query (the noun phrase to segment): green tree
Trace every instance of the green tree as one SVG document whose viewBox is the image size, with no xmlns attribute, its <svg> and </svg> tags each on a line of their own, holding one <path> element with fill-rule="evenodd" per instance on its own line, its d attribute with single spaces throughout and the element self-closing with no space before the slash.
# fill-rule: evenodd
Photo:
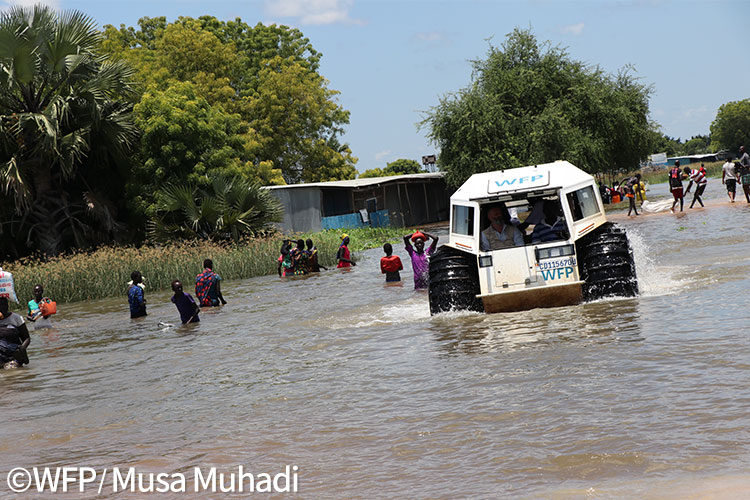
<svg viewBox="0 0 750 500">
<path fill-rule="evenodd" d="M 224 22 L 208 15 L 196 20 L 183 16 L 170 25 L 162 18 L 143 18 L 138 21 L 140 29 L 106 26 L 104 44 L 114 55 L 132 62 L 144 83 L 141 92 L 164 91 L 177 82 L 189 82 L 211 107 L 220 107 L 223 113 L 237 114 L 252 137 L 253 147 L 245 150 L 253 156 L 243 158 L 276 182 L 284 181 L 275 174 L 280 171 L 287 182 L 305 182 L 354 178 L 356 160 L 348 146 L 339 140 L 350 114 L 335 102 L 338 92 L 328 89 L 328 82 L 317 73 L 321 56 L 299 30 L 277 25 L 251 27 L 239 20 Z"/>
<path fill-rule="evenodd" d="M 270 163 L 254 162 L 255 152 L 260 146 L 253 133 L 239 115 L 226 112 L 219 106 L 211 106 L 191 82 L 175 82 L 164 91 L 158 90 L 146 93 L 135 107 L 136 121 L 142 132 L 140 148 L 134 169 L 134 175 L 129 185 L 133 207 L 139 213 L 152 216 L 159 201 L 157 192 L 161 186 L 169 184 L 190 183 L 198 185 L 207 183 L 207 174 L 221 174 L 242 176 L 248 180 L 266 184 L 283 183 L 280 172 L 270 167 Z"/>
<path fill-rule="evenodd" d="M 384 170 L 389 173 L 386 175 L 399 175 L 420 173 L 422 169 L 420 165 L 417 161 L 409 159 L 398 159 L 387 164 Z"/>
<path fill-rule="evenodd" d="M 409 159 L 398 159 L 392 162 L 387 163 L 385 168 L 376 168 L 366 170 L 359 175 L 359 178 L 368 178 L 386 176 L 391 176 L 413 174 L 422 172 L 421 166 L 417 161 Z"/>
<path fill-rule="evenodd" d="M 248 107 L 251 128 L 256 131 L 262 144 L 260 158 L 272 161 L 282 172 L 286 181 L 290 183 L 345 179 L 353 179 L 356 175 L 355 164 L 357 160 L 351 153 L 348 146 L 340 144 L 337 138 L 343 131 L 341 124 L 348 123 L 349 113 L 337 104 L 334 99 L 338 92 L 327 88 L 325 79 L 292 59 L 283 59 L 276 57 L 268 62 L 258 75 L 259 85 L 256 94 L 250 99 Z"/>
<path fill-rule="evenodd" d="M 665 153 L 669 156 L 674 156 L 682 151 L 682 144 L 678 137 L 677 139 L 668 136 L 662 133 L 658 125 L 654 123 L 652 127 L 650 143 L 650 151 L 653 153 Z"/>
<path fill-rule="evenodd" d="M 685 142 L 682 146 L 682 154 L 688 155 L 692 155 L 709 153 L 711 149 L 711 141 L 710 136 L 704 135 L 697 135 Z"/>
<path fill-rule="evenodd" d="M 712 123 L 710 128 L 713 150 L 727 149 L 736 152 L 741 144 L 750 149 L 750 99 L 728 102 L 719 107 L 716 117 Z"/>
<path fill-rule="evenodd" d="M 394 174 L 387 173 L 381 168 L 375 168 L 371 169 L 368 169 L 358 175 L 359 178 L 365 178 L 384 177 L 393 175 Z"/>
<path fill-rule="evenodd" d="M 70 245 L 81 246 L 94 242 L 99 228 L 111 234 L 114 223 L 111 200 L 103 199 L 96 188 L 118 179 L 118 161 L 126 155 L 138 136 L 132 120 L 130 103 L 132 70 L 124 62 L 114 62 L 99 53 L 101 38 L 93 20 L 78 11 L 58 13 L 47 7 L 38 5 L 32 8 L 13 7 L 3 13 L 0 19 L 0 131 L 0 179 L 5 192 L 15 197 L 15 211 L 20 220 L 13 225 L 35 248 L 54 256 Z M 96 218 L 110 223 L 109 227 L 97 227 Z M 7 223 L 9 214 L 3 215 Z"/>
<path fill-rule="evenodd" d="M 266 26 L 259 22 L 253 28 L 238 18 L 233 21 L 223 22 L 212 16 L 202 16 L 198 19 L 204 29 L 212 33 L 224 44 L 231 44 L 235 47 L 240 58 L 238 72 L 238 80 L 234 83 L 240 95 L 251 95 L 259 86 L 258 72 L 265 67 L 266 62 L 278 57 L 284 60 L 293 60 L 309 71 L 317 73 L 319 68 L 319 62 L 322 55 L 313 48 L 308 38 L 298 29 L 273 24 Z M 180 22 L 185 22 L 190 18 L 180 18 Z"/>
<path fill-rule="evenodd" d="M 214 175 L 203 183 L 170 184 L 161 188 L 157 210 L 148 225 L 149 238 L 156 242 L 164 242 L 176 239 L 208 239 L 216 241 L 239 241 L 244 237 L 261 235 L 273 230 L 273 222 L 280 222 L 283 212 L 280 202 L 270 191 L 240 176 Z"/>
<path fill-rule="evenodd" d="M 648 116 L 648 99 L 652 89 L 639 83 L 627 69 L 614 76 L 571 59 L 564 49 L 550 46 L 548 41 L 540 45 L 530 31 L 517 29 L 508 35 L 500 49 L 491 46 L 486 59 L 474 62 L 473 80 L 469 87 L 442 98 L 437 106 L 429 111 L 421 125 L 429 129 L 429 137 L 441 150 L 438 162 L 452 188 L 459 186 L 473 173 L 566 159 L 592 173 L 634 169 L 648 153 L 653 136 Z"/>
</svg>

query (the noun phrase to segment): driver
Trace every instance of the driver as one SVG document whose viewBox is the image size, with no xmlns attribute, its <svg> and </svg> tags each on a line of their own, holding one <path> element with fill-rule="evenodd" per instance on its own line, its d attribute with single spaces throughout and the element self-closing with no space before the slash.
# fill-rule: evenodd
<svg viewBox="0 0 750 500">
<path fill-rule="evenodd" d="M 504 203 L 500 203 L 489 208 L 487 212 L 487 217 L 491 225 L 481 232 L 480 249 L 483 251 L 488 251 L 524 245 L 523 235 L 519 229 L 511 224 L 509 213 Z"/>
<path fill-rule="evenodd" d="M 545 200 L 543 205 L 544 219 L 535 225 L 532 234 L 532 243 L 534 244 L 547 242 L 562 239 L 567 239 L 564 235 L 567 231 L 566 225 L 562 215 L 560 204 L 557 202 L 549 200 Z"/>
</svg>

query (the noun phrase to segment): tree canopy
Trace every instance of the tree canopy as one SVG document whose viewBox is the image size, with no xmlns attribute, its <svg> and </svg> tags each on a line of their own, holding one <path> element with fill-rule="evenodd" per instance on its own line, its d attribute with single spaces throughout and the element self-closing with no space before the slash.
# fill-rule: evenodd
<svg viewBox="0 0 750 500">
<path fill-rule="evenodd" d="M 38 5 L 31 8 L 14 7 L 2 13 L 0 20 L 0 158 L 0 180 L 5 192 L 15 198 L 15 211 L 2 210 L 2 221 L 12 235 L 20 239 L 20 245 L 30 246 L 54 256 L 68 246 L 81 247 L 113 238 L 116 227 L 116 200 L 123 184 L 122 170 L 118 168 L 135 143 L 137 132 L 132 119 L 130 101 L 133 73 L 127 64 L 111 60 L 99 53 L 101 36 L 92 19 L 77 11 L 58 13 L 45 6 Z M 8 249 L 4 240 L 3 245 L 8 253 L 17 253 L 17 249 Z"/>
<path fill-rule="evenodd" d="M 360 174 L 359 178 L 368 178 L 386 176 L 393 176 L 398 175 L 413 174 L 422 172 L 421 165 L 415 160 L 401 158 L 386 164 L 386 168 L 379 168 L 369 169 Z"/>
<path fill-rule="evenodd" d="M 441 98 L 439 104 L 428 111 L 421 125 L 427 128 L 429 137 L 441 150 L 437 165 L 445 172 L 448 184 L 456 188 L 474 173 L 565 159 L 592 173 L 634 169 L 650 152 L 653 128 L 649 120 L 648 100 L 652 89 L 640 83 L 627 68 L 614 75 L 572 59 L 563 48 L 549 46 L 549 42 L 539 43 L 529 30 L 516 29 L 508 35 L 500 48 L 490 46 L 486 59 L 475 61 L 472 82 L 467 88 Z"/>
<path fill-rule="evenodd" d="M 738 148 L 743 145 L 750 149 L 750 99 L 746 99 L 739 101 L 734 101 L 726 103 L 719 107 L 716 117 L 710 126 L 712 143 L 715 150 L 726 149 L 737 152 Z"/>
<path fill-rule="evenodd" d="M 239 174 L 259 183 L 288 183 L 354 178 L 356 160 L 346 144 L 341 144 L 339 138 L 349 120 L 349 113 L 336 103 L 338 92 L 328 88 L 328 82 L 317 72 L 321 56 L 299 30 L 278 25 L 252 27 L 239 20 L 224 22 L 210 16 L 197 18 L 181 17 L 173 23 L 167 23 L 165 17 L 139 19 L 139 28 L 106 26 L 103 46 L 115 56 L 130 61 L 138 70 L 143 98 L 152 100 L 158 95 L 182 93 L 187 82 L 204 101 L 204 109 L 224 123 L 232 122 L 247 140 L 244 147 L 236 148 L 232 162 L 248 166 Z M 150 147 L 142 142 L 143 164 L 155 158 L 146 154 L 159 146 Z M 144 121 L 161 119 L 156 115 L 141 117 L 141 126 L 150 127 Z M 186 147 L 202 148 L 202 144 L 184 140 Z M 204 152 L 196 150 L 187 155 L 196 159 Z"/>
</svg>

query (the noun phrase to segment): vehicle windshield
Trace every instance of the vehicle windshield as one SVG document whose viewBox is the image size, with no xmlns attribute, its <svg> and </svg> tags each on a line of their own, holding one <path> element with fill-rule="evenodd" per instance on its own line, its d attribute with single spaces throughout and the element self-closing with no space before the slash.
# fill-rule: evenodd
<svg viewBox="0 0 750 500">
<path fill-rule="evenodd" d="M 557 195 L 539 195 L 517 200 L 484 204 L 480 209 L 481 223 L 480 250 L 487 251 L 565 240 L 569 238 L 568 226 L 561 206 L 560 199 Z"/>
</svg>

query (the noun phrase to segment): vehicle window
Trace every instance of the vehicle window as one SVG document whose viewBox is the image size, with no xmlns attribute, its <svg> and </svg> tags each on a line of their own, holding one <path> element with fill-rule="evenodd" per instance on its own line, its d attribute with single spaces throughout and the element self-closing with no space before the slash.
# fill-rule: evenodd
<svg viewBox="0 0 750 500">
<path fill-rule="evenodd" d="M 576 221 L 597 214 L 601 211 L 592 186 L 589 186 L 568 194 L 567 196 L 574 221 Z"/>
<path fill-rule="evenodd" d="M 474 221 L 474 207 L 455 205 L 453 206 L 452 223 L 453 224 L 452 233 L 471 236 L 473 235 Z"/>
</svg>

